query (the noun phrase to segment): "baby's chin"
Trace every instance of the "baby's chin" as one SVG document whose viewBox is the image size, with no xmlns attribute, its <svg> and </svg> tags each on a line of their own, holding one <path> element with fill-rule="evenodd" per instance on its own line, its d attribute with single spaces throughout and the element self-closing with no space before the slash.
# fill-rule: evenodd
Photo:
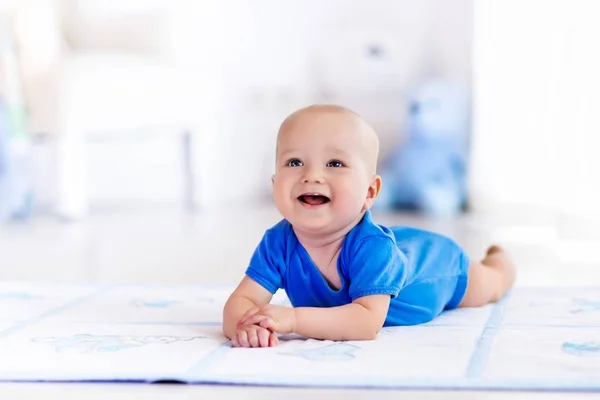
<svg viewBox="0 0 600 400">
<path fill-rule="evenodd" d="M 345 224 L 339 221 L 321 217 L 313 220 L 309 218 L 300 218 L 290 221 L 296 232 L 300 232 L 304 235 L 318 237 L 334 235 L 339 232 L 344 231 Z"/>
<path fill-rule="evenodd" d="M 299 216 L 291 219 L 290 221 L 294 226 L 306 230 L 310 230 L 319 231 L 324 229 L 328 227 L 330 223 L 329 219 L 321 217 L 311 218 L 309 217 Z"/>
<path fill-rule="evenodd" d="M 297 230 L 301 231 L 306 234 L 322 235 L 324 233 L 328 233 L 331 229 L 331 222 L 329 219 L 321 217 L 311 218 L 307 218 L 302 216 L 298 216 L 294 218 L 288 218 L 288 220 L 293 226 Z"/>
</svg>

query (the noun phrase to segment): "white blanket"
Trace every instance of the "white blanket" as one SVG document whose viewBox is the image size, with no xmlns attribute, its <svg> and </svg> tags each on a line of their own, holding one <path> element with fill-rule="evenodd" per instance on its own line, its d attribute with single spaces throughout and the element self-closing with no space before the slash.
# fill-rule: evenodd
<svg viewBox="0 0 600 400">
<path fill-rule="evenodd" d="M 376 340 L 339 342 L 312 340 L 296 336 L 282 337 L 278 347 L 263 349 L 233 349 L 221 332 L 222 307 L 232 287 L 176 286 L 107 286 L 4 282 L 0 286 L 0 381 L 177 381 L 192 383 L 359 387 L 600 390 L 600 288 L 516 288 L 500 303 L 476 309 L 460 309 L 447 312 L 432 322 L 420 326 L 384 328 Z M 279 304 L 289 304 L 285 296 L 278 294 L 273 301 Z"/>
</svg>

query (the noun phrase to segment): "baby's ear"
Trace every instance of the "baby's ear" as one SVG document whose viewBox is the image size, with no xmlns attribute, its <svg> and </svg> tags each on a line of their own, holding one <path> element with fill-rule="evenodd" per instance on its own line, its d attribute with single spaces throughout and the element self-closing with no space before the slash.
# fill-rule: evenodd
<svg viewBox="0 0 600 400">
<path fill-rule="evenodd" d="M 272 184 L 274 184 L 274 180 L 275 176 L 274 173 L 271 177 Z"/>
<path fill-rule="evenodd" d="M 366 198 L 363 207 L 363 211 L 370 209 L 375 201 L 380 191 L 382 183 L 382 179 L 379 175 L 375 175 L 368 189 Z"/>
</svg>

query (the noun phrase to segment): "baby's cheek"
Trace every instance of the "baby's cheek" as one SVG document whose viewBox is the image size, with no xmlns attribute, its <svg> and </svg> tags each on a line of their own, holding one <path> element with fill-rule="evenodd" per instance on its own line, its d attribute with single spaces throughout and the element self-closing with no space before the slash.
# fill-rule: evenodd
<svg viewBox="0 0 600 400">
<path fill-rule="evenodd" d="M 352 178 L 354 179 L 346 179 L 343 184 L 343 191 L 346 198 L 351 199 L 355 201 L 358 201 L 365 198 L 368 190 L 368 185 L 365 184 L 362 179 Z M 339 186 L 342 188 L 342 185 Z"/>
<path fill-rule="evenodd" d="M 338 194 L 337 198 L 340 211 L 344 211 L 350 214 L 354 214 L 359 211 L 358 209 L 362 208 L 365 200 L 365 196 L 355 188 L 350 187 L 342 193 Z"/>
<path fill-rule="evenodd" d="M 273 188 L 274 194 L 277 196 L 282 197 L 288 189 L 286 189 L 286 185 L 284 181 L 280 180 L 276 180 L 274 183 Z"/>
</svg>

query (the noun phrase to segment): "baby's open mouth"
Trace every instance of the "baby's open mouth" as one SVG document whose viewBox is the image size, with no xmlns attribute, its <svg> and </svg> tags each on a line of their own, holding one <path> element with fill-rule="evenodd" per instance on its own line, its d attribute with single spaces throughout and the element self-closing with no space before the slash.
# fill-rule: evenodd
<svg viewBox="0 0 600 400">
<path fill-rule="evenodd" d="M 331 200 L 326 196 L 316 193 L 308 193 L 298 196 L 298 200 L 306 204 L 313 205 L 319 205 L 327 203 Z"/>
</svg>

